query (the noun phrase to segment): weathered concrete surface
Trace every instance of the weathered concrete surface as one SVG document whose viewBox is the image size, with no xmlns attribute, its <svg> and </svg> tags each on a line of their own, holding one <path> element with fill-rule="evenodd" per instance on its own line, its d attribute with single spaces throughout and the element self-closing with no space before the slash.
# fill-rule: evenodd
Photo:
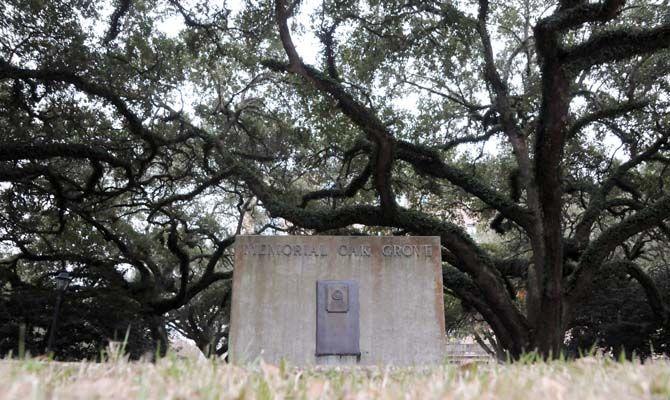
<svg viewBox="0 0 670 400">
<path fill-rule="evenodd" d="M 318 364 L 417 365 L 443 362 L 445 355 L 444 319 L 440 245 L 438 237 L 346 237 L 324 236 L 241 236 L 236 239 L 231 318 L 229 357 L 235 363 L 249 362 L 261 357 L 267 362 L 276 363 L 283 358 L 293 364 L 302 365 Z M 335 356 L 316 357 L 315 353 L 316 333 L 316 280 L 356 280 L 359 286 L 360 322 L 360 361 L 354 356 L 341 357 Z"/>
</svg>

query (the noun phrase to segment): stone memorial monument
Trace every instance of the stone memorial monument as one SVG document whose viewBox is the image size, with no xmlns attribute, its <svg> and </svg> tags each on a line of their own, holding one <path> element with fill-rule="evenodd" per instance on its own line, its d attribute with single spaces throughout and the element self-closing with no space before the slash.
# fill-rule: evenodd
<svg viewBox="0 0 670 400">
<path fill-rule="evenodd" d="M 252 362 L 260 357 L 268 363 L 278 363 L 282 358 L 294 365 L 343 364 L 410 366 L 444 362 L 446 348 L 440 243 L 438 237 L 297 236 L 240 236 L 236 239 L 230 331 L 229 359 L 234 363 Z"/>
</svg>

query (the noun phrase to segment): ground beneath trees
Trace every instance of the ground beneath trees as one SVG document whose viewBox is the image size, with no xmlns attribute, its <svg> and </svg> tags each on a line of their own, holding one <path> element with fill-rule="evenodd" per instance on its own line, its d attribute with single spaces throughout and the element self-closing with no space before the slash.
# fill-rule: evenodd
<svg viewBox="0 0 670 400">
<path fill-rule="evenodd" d="M 633 362 L 619 363 L 604 359 L 587 358 L 572 362 L 560 362 L 505 365 L 472 364 L 463 366 L 447 366 L 419 369 L 389 369 L 379 368 L 340 370 L 303 370 L 260 363 L 244 368 L 231 366 L 218 362 L 197 362 L 167 358 L 155 364 L 144 362 L 111 361 L 106 363 L 63 363 L 34 360 L 16 361 L 0 361 L 0 399 L 128 399 L 132 398 L 151 399 L 311 399 L 322 398 L 355 399 L 552 399 L 670 399 L 670 361 L 658 361 L 642 364 Z"/>
</svg>

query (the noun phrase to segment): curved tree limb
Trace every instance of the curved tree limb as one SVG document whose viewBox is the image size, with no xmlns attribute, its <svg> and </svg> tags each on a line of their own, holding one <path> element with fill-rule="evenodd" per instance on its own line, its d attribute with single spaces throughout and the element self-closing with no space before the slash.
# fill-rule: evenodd
<svg viewBox="0 0 670 400">
<path fill-rule="evenodd" d="M 91 82 L 80 76 L 67 71 L 42 69 L 26 69 L 13 66 L 0 58 L 0 80 L 9 79 L 33 79 L 45 82 L 70 84 L 85 93 L 105 100 L 113 106 L 116 110 L 125 120 L 131 132 L 135 135 L 145 140 L 151 147 L 154 153 L 156 151 L 156 147 L 161 140 L 142 125 L 140 118 L 133 112 L 125 101 L 106 86 L 104 86 Z"/>
<path fill-rule="evenodd" d="M 287 65 L 270 61 L 264 63 L 267 67 L 277 70 L 282 70 L 297 74 L 313 84 L 315 88 L 330 95 L 338 101 L 338 106 L 346 116 L 350 118 L 376 145 L 374 153 L 375 164 L 373 173 L 375 186 L 379 195 L 382 208 L 386 214 L 391 215 L 397 206 L 393 192 L 391 178 L 391 170 L 395 142 L 391 133 L 374 112 L 358 102 L 335 80 L 311 67 L 304 64 L 293 43 L 288 25 L 289 16 L 285 0 L 275 0 L 275 13 L 281 41 L 289 60 Z"/>
<path fill-rule="evenodd" d="M 484 76 L 492 91 L 491 101 L 495 105 L 495 109 L 499 115 L 501 125 L 513 149 L 514 154 L 521 173 L 524 186 L 529 190 L 533 190 L 530 187 L 532 169 L 526 139 L 518 127 L 511 104 L 508 86 L 502 79 L 496 67 L 490 37 L 487 26 L 487 19 L 489 7 L 489 0 L 479 0 L 479 7 L 477 29 L 483 46 L 484 66 Z"/>
<path fill-rule="evenodd" d="M 556 31 L 560 31 L 577 28 L 588 22 L 606 22 L 612 20 L 619 14 L 626 1 L 627 0 L 606 0 L 598 3 L 581 2 L 574 6 L 563 7 L 551 16 L 544 19 L 542 22 L 546 29 Z"/>
<path fill-rule="evenodd" d="M 135 182 L 131 164 L 125 160 L 122 160 L 106 151 L 81 144 L 72 143 L 68 144 L 58 143 L 47 143 L 38 145 L 21 143 L 0 142 L 0 161 L 15 161 L 24 159 L 39 160 L 44 160 L 59 157 L 75 159 L 87 159 L 93 161 L 105 162 L 113 167 L 124 169 L 129 183 Z"/>
<path fill-rule="evenodd" d="M 119 0 L 117 6 L 114 10 L 110 18 L 110 25 L 107 33 L 103 41 L 104 44 L 108 44 L 116 39 L 121 30 L 120 28 L 121 20 L 129 10 L 131 4 L 131 0 Z"/>
<path fill-rule="evenodd" d="M 635 157 L 622 164 L 613 172 L 611 176 L 602 183 L 598 191 L 594 193 L 589 203 L 588 207 L 585 211 L 575 229 L 575 238 L 578 243 L 585 244 L 589 242 L 589 238 L 592 226 L 605 208 L 610 204 L 607 201 L 607 196 L 610 192 L 625 175 L 629 171 L 657 154 L 660 148 L 667 143 L 670 136 L 670 129 L 661 135 L 650 147 Z"/>
<path fill-rule="evenodd" d="M 599 237 L 591 242 L 580 257 L 578 267 L 570 277 L 566 289 L 569 305 L 573 305 L 581 299 L 592 283 L 595 272 L 600 266 L 608 255 L 622 243 L 629 238 L 634 235 L 657 226 L 659 222 L 670 217 L 670 195 L 666 195 L 653 204 L 648 206 L 602 232 Z"/>
<path fill-rule="evenodd" d="M 370 162 L 368 162 L 360 174 L 353 178 L 349 184 L 345 188 L 329 189 L 324 189 L 308 193 L 303 195 L 301 203 L 299 207 L 304 209 L 310 201 L 325 198 L 341 198 L 352 197 L 361 189 L 362 189 L 369 179 L 372 173 L 372 166 Z"/>
<path fill-rule="evenodd" d="M 652 52 L 657 50 L 670 48 L 670 22 L 654 28 L 641 30 L 616 30 L 592 35 L 590 39 L 578 45 L 565 49 L 565 53 L 562 57 L 568 68 L 574 71 L 584 70 L 608 62 L 613 62 Z"/>
<path fill-rule="evenodd" d="M 584 128 L 592 123 L 605 119 L 615 118 L 623 115 L 629 112 L 642 109 L 648 105 L 649 101 L 629 101 L 631 102 L 621 103 L 608 108 L 601 109 L 585 115 L 575 121 L 568 129 L 567 137 L 568 139 L 572 138 L 580 132 Z"/>
<path fill-rule="evenodd" d="M 476 178 L 457 168 L 444 163 L 437 152 L 429 148 L 399 140 L 398 145 L 397 157 L 413 166 L 420 174 L 445 179 L 456 186 L 477 197 L 490 206 L 497 210 L 507 218 L 513 221 L 526 230 L 530 229 L 532 222 L 532 216 L 529 211 L 492 189 L 485 185 Z"/>
<path fill-rule="evenodd" d="M 651 309 L 662 324 L 666 324 L 670 318 L 670 309 L 664 300 L 658 288 L 651 277 L 638 265 L 631 261 L 620 261 L 617 266 L 625 268 L 625 271 L 641 285 L 644 291 Z"/>
</svg>

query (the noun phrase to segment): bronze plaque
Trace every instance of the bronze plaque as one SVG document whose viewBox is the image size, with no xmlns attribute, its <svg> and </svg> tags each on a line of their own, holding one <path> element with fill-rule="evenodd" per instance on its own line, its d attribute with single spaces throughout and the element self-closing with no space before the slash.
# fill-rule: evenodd
<svg viewBox="0 0 670 400">
<path fill-rule="evenodd" d="M 359 319 L 358 282 L 348 280 L 346 281 L 317 281 L 316 356 L 330 355 L 360 355 L 359 338 Z"/>
<path fill-rule="evenodd" d="M 344 313 L 349 311 L 349 292 L 347 284 L 339 283 L 332 283 L 327 285 L 326 293 L 327 311 L 331 313 Z"/>
</svg>

